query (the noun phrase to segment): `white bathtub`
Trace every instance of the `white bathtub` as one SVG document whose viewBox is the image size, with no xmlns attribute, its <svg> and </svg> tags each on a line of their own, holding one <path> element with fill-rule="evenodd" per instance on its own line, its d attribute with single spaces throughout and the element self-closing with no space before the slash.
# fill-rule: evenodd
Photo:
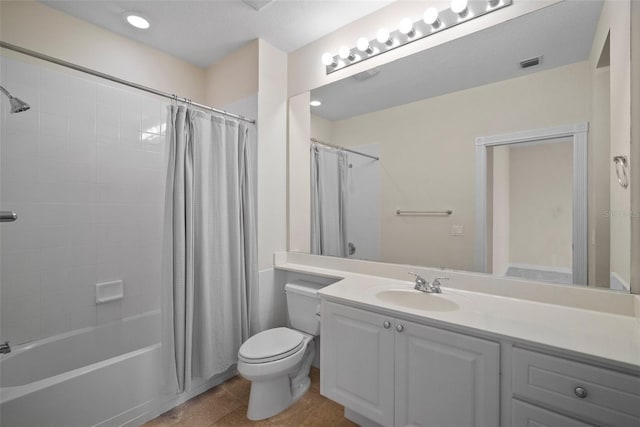
<svg viewBox="0 0 640 427">
<path fill-rule="evenodd" d="M 22 346 L 0 359 L 0 426 L 5 427 L 58 427 L 117 426 L 125 424 L 135 424 L 134 420 L 149 411 L 158 395 L 162 381 L 160 367 L 160 318 L 158 310 L 101 326 L 66 333 Z"/>
</svg>

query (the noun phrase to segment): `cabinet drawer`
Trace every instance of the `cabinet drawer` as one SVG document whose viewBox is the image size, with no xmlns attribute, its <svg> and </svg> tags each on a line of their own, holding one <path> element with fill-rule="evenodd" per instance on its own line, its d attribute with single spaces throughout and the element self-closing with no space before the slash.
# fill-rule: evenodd
<svg viewBox="0 0 640 427">
<path fill-rule="evenodd" d="M 512 421 L 511 426 L 516 427 L 593 427 L 592 425 L 584 423 L 548 410 L 516 400 L 512 400 Z"/>
<path fill-rule="evenodd" d="M 514 395 L 564 413 L 591 420 L 599 424 L 611 426 L 640 426 L 640 377 L 636 375 L 624 374 L 614 371 L 514 347 L 512 355 L 512 386 Z"/>
</svg>

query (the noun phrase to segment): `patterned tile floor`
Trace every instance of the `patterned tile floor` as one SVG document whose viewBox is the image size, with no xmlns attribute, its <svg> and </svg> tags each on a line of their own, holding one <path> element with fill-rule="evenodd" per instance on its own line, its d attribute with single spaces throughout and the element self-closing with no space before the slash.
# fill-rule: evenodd
<svg viewBox="0 0 640 427">
<path fill-rule="evenodd" d="M 319 390 L 319 369 L 311 368 L 311 379 L 312 383 L 309 391 L 298 401 L 288 409 L 268 419 L 256 422 L 246 419 L 246 413 L 250 388 L 250 382 L 238 376 L 178 406 L 143 425 L 143 427 L 167 427 L 171 426 L 194 427 L 243 426 L 294 427 L 302 426 L 307 427 L 343 427 L 356 425 L 343 417 L 344 408 L 336 403 L 320 395 Z"/>
</svg>

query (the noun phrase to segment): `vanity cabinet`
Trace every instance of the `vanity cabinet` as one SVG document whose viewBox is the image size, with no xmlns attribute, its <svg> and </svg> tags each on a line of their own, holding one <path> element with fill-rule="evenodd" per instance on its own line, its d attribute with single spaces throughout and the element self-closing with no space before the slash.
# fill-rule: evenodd
<svg viewBox="0 0 640 427">
<path fill-rule="evenodd" d="M 330 302 L 323 301 L 321 363 L 321 390 L 324 395 L 367 418 L 384 426 L 431 426 L 444 427 L 499 426 L 499 343 L 460 334 Z"/>
<path fill-rule="evenodd" d="M 521 348 L 513 348 L 511 353 L 512 361 L 511 379 L 513 396 L 512 411 L 513 426 L 541 425 L 556 426 L 576 425 L 623 426 L 640 426 L 640 377 L 635 375 Z M 583 420 L 586 424 L 576 421 L 566 422 L 564 416 Z M 520 401 L 527 401 L 533 405 L 526 405 Z M 543 416 L 550 421 L 542 422 Z"/>
</svg>

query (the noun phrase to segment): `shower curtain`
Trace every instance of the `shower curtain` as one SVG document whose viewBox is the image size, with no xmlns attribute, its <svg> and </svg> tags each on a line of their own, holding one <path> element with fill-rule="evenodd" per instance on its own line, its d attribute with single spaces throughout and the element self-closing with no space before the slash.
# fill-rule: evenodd
<svg viewBox="0 0 640 427">
<path fill-rule="evenodd" d="M 346 226 L 347 222 L 348 166 L 348 160 L 346 151 L 312 143 L 311 148 L 311 250 L 312 254 L 346 257 L 348 253 L 348 246 Z"/>
<path fill-rule="evenodd" d="M 165 360 L 170 373 L 169 385 L 173 391 L 181 392 L 189 389 L 195 379 L 205 380 L 228 369 L 237 361 L 237 352 L 242 342 L 249 337 L 251 308 L 254 303 L 257 279 L 256 200 L 256 166 L 255 150 L 248 137 L 249 128 L 245 123 L 206 113 L 183 106 L 168 106 L 167 137 L 169 152 L 165 207 L 165 239 L 163 255 L 163 347 L 166 343 Z"/>
</svg>

